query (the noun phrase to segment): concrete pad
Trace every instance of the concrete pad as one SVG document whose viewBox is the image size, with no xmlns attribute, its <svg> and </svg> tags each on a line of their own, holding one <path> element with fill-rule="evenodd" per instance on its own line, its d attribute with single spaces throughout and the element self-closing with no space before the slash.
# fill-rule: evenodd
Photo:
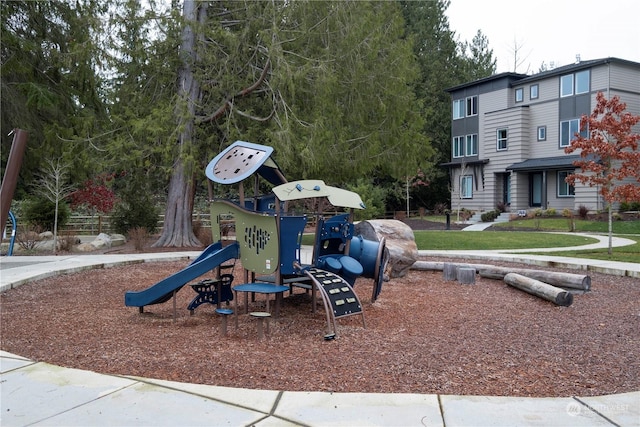
<svg viewBox="0 0 640 427">
<path fill-rule="evenodd" d="M 590 409 L 602 415 L 616 424 L 620 426 L 640 426 L 640 391 L 612 395 L 591 397 L 580 397 L 576 399 L 587 405 Z M 580 408 L 581 411 L 585 408 Z"/>
<path fill-rule="evenodd" d="M 127 377 L 171 389 L 205 397 L 214 400 L 244 408 L 250 408 L 268 415 L 271 412 L 277 403 L 281 391 L 246 389 L 225 387 L 199 384 L 193 384 L 170 381 L 132 377 Z"/>
<path fill-rule="evenodd" d="M 21 368 L 34 363 L 36 363 L 30 360 L 4 351 L 0 351 L 0 373 L 6 373 L 13 370 Z"/>
<path fill-rule="evenodd" d="M 93 425 L 116 426 L 209 426 L 226 425 L 233 426 L 250 425 L 264 418 L 266 414 L 221 403 L 202 396 L 185 393 L 146 383 L 137 383 L 133 385 L 75 407 L 39 422 L 38 426 L 86 426 Z"/>
<path fill-rule="evenodd" d="M 1 401 L 0 426 L 27 425 L 38 422 L 72 409 L 134 384 L 132 380 L 80 370 L 64 368 L 44 363 L 35 363 L 1 375 L 2 386 L 0 392 Z"/>
<path fill-rule="evenodd" d="M 607 420 L 572 398 L 540 398 L 506 397 L 458 396 L 440 396 L 442 404 L 444 422 L 447 427 L 462 426 L 539 426 L 543 427 L 558 426 L 564 427 L 573 426 L 613 426 Z"/>
<path fill-rule="evenodd" d="M 305 425 L 328 426 L 405 426 L 413 425 L 420 426 L 444 426 L 440 412 L 438 399 L 437 395 L 401 394 L 385 394 L 369 393 L 365 394 L 349 393 L 307 392 L 284 392 L 273 415 L 291 422 Z M 266 425 L 271 420 L 264 420 Z"/>
</svg>

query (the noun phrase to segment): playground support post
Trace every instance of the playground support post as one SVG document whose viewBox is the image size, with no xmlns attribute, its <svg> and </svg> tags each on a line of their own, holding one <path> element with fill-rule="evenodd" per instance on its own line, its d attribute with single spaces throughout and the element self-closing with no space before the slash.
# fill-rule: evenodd
<svg viewBox="0 0 640 427">
<path fill-rule="evenodd" d="M 17 183 L 19 172 L 21 168 L 26 147 L 28 132 L 20 129 L 14 129 L 14 136 L 11 149 L 9 155 L 5 172 L 0 188 L 0 233 L 4 228 L 7 221 L 12 200 Z"/>
</svg>

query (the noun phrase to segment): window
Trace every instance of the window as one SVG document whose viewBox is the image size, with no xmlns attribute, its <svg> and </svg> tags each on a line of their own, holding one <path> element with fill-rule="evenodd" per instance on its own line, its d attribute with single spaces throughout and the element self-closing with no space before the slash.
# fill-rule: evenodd
<svg viewBox="0 0 640 427">
<path fill-rule="evenodd" d="M 466 135 L 466 140 L 465 155 L 468 156 L 474 156 L 478 155 L 478 135 L 476 134 L 472 134 L 470 135 Z"/>
<path fill-rule="evenodd" d="M 460 197 L 464 199 L 468 199 L 472 198 L 473 194 L 473 190 L 472 186 L 473 182 L 473 178 L 472 175 L 463 175 L 465 176 L 461 176 L 460 187 Z"/>
<path fill-rule="evenodd" d="M 563 97 L 570 96 L 576 94 L 576 95 L 586 93 L 588 93 L 590 89 L 590 74 L 589 70 L 585 70 L 572 74 L 565 75 L 561 77 L 560 86 L 560 96 Z"/>
<path fill-rule="evenodd" d="M 575 94 L 589 93 L 589 70 L 585 70 L 575 74 Z"/>
<path fill-rule="evenodd" d="M 581 136 L 585 137 L 589 136 L 588 135 L 587 129 L 580 131 L 580 119 L 571 119 L 573 120 L 563 121 L 560 124 L 560 147 L 565 147 L 569 146 L 571 142 L 576 138 L 575 134 L 579 132 Z"/>
<path fill-rule="evenodd" d="M 536 84 L 530 86 L 530 99 L 537 99 L 539 96 L 539 86 Z"/>
<path fill-rule="evenodd" d="M 558 197 L 571 197 L 575 195 L 575 188 L 571 185 L 566 182 L 566 178 L 574 172 L 571 171 L 557 171 L 557 193 Z"/>
<path fill-rule="evenodd" d="M 561 77 L 560 86 L 560 96 L 563 97 L 569 96 L 573 95 L 573 74 L 569 74 Z"/>
<path fill-rule="evenodd" d="M 498 129 L 497 132 L 497 144 L 496 149 L 499 151 L 506 150 L 507 148 L 507 140 L 508 134 L 507 129 Z"/>
<path fill-rule="evenodd" d="M 458 100 L 454 100 L 453 103 L 453 120 L 460 119 L 465 117 L 465 101 L 462 99 Z"/>
<path fill-rule="evenodd" d="M 537 129 L 537 139 L 538 141 L 542 141 L 546 140 L 546 126 L 539 126 Z"/>
<path fill-rule="evenodd" d="M 515 90 L 515 102 L 523 102 L 524 98 L 524 90 L 523 88 L 519 88 Z"/>
<path fill-rule="evenodd" d="M 464 154 L 464 149 L 465 137 L 463 136 L 453 137 L 453 157 L 456 158 L 463 157 L 465 153 Z"/>
<path fill-rule="evenodd" d="M 466 97 L 466 116 L 473 116 L 478 114 L 478 106 L 477 108 L 478 97 L 476 96 Z"/>
</svg>

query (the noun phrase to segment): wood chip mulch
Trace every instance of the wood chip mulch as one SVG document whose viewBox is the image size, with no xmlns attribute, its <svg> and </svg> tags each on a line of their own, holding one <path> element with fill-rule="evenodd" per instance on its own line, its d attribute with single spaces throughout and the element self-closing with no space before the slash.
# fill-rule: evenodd
<svg viewBox="0 0 640 427">
<path fill-rule="evenodd" d="M 187 262 L 141 264 L 88 271 L 41 280 L 1 294 L 1 350 L 57 365 L 111 374 L 132 375 L 185 382 L 244 388 L 307 391 L 458 394 L 462 395 L 557 396 L 591 396 L 640 390 L 640 279 L 592 274 L 592 291 L 576 296 L 571 307 L 561 307 L 508 286 L 500 281 L 478 277 L 472 286 L 443 280 L 441 272 L 410 271 L 408 275 L 385 283 L 378 301 L 371 303 L 372 280 L 359 278 L 354 287 L 364 307 L 366 328 L 358 315 L 338 319 L 338 339 L 325 342 L 326 317 L 321 305 L 313 315 L 309 296 L 301 288 L 285 299 L 279 319 L 270 321 L 270 336 L 259 342 L 254 321 L 241 313 L 237 330 L 231 317 L 227 338 L 219 337 L 220 318 L 209 304 L 201 306 L 191 316 L 186 308 L 195 294 L 188 285 L 176 294 L 177 318 L 174 322 L 173 301 L 146 307 L 144 313 L 123 304 L 126 290 L 142 290 L 183 268 Z M 259 297 L 252 309 L 261 310 L 262 301 Z M 235 270 L 236 284 L 242 275 L 238 265 Z"/>
</svg>

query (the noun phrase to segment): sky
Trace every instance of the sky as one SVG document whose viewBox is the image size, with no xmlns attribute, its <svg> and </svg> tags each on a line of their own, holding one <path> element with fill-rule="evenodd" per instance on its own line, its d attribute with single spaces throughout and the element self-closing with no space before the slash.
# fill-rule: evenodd
<svg viewBox="0 0 640 427">
<path fill-rule="evenodd" d="M 455 32 L 460 41 L 471 42 L 479 28 L 486 37 L 497 61 L 497 73 L 515 71 L 520 73 L 531 74 L 538 72 L 543 61 L 549 69 L 552 63 L 557 67 L 574 63 L 578 54 L 582 60 L 611 57 L 640 62 L 640 2 L 636 0 L 453 0 L 446 12 L 450 29 Z M 514 71 L 514 62 L 516 49 L 520 60 L 518 68 Z"/>
</svg>

